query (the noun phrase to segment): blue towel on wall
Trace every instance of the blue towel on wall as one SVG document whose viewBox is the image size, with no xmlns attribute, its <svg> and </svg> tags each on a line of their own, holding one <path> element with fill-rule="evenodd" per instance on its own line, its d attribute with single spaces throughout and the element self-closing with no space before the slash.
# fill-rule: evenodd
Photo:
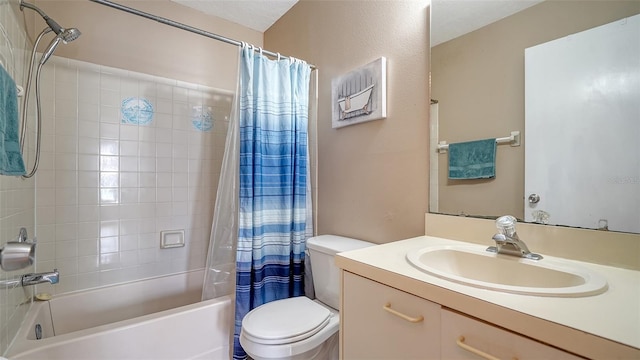
<svg viewBox="0 0 640 360">
<path fill-rule="evenodd" d="M 25 168 L 19 145 L 19 128 L 17 89 L 15 82 L 2 66 L 0 66 L 0 174 L 17 176 L 25 174 Z"/>
<path fill-rule="evenodd" d="M 466 179 L 486 179 L 495 177 L 496 139 L 489 139 L 466 142 L 449 144 L 449 179 L 461 180 Z"/>
</svg>

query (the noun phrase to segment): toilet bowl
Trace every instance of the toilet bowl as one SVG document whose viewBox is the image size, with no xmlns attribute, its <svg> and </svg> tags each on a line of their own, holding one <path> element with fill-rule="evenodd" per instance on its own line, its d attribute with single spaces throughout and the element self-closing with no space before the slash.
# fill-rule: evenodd
<svg viewBox="0 0 640 360">
<path fill-rule="evenodd" d="M 338 359 L 339 301 L 340 283 L 339 270 L 334 264 L 333 259 L 336 253 L 370 246 L 374 244 L 358 240 L 331 235 L 323 235 L 306 240 L 309 253 L 309 260 L 312 264 L 314 287 L 317 299 L 313 300 L 303 296 L 269 302 L 252 310 L 243 318 L 239 342 L 247 354 L 254 360 L 285 360 Z"/>
<path fill-rule="evenodd" d="M 302 296 L 268 303 L 249 312 L 243 320 L 240 342 L 244 349 L 254 360 L 273 359 L 330 359 L 334 357 L 329 354 L 335 350 L 335 358 L 337 357 L 337 337 L 339 325 L 339 312 L 318 302 Z M 326 341 L 332 337 L 336 337 L 334 346 Z M 320 357 L 320 353 L 326 355 Z"/>
</svg>

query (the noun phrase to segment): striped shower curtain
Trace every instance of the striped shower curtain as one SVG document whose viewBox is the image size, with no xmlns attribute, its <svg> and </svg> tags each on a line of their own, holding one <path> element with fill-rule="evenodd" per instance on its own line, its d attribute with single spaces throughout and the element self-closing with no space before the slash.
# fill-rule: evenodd
<svg viewBox="0 0 640 360">
<path fill-rule="evenodd" d="M 238 341 L 243 317 L 252 309 L 270 301 L 304 295 L 303 273 L 305 244 L 307 238 L 311 233 L 309 188 L 307 135 L 310 68 L 305 62 L 296 59 L 270 60 L 249 46 L 243 46 L 241 51 L 239 103 L 240 151 L 239 205 L 236 280 L 236 299 L 234 345 L 234 359 L 243 359 L 247 356 Z"/>
</svg>

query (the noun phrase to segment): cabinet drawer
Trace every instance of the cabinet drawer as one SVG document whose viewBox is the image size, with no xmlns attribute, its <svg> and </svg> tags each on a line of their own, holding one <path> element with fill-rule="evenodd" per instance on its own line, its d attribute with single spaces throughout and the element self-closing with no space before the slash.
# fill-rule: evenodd
<svg viewBox="0 0 640 360">
<path fill-rule="evenodd" d="M 343 299 L 341 313 L 341 323 L 342 355 L 344 360 L 359 359 L 440 359 L 440 306 L 436 304 L 415 296 L 350 273 L 343 271 Z"/>
<path fill-rule="evenodd" d="M 474 354 L 475 350 L 502 360 L 515 359 L 521 360 L 532 359 L 544 359 L 548 360 L 561 359 L 582 359 L 571 354 L 544 344 L 519 335 L 446 309 L 442 309 L 442 335 L 441 350 L 443 359 L 493 359 Z"/>
</svg>

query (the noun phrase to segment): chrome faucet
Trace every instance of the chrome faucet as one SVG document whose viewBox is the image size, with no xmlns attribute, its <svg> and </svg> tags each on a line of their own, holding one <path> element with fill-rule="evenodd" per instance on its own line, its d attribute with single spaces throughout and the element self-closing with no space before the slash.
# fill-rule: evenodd
<svg viewBox="0 0 640 360">
<path fill-rule="evenodd" d="M 496 222 L 496 226 L 500 232 L 491 237 L 496 242 L 496 246 L 489 246 L 486 251 L 525 258 L 533 260 L 539 260 L 543 258 L 541 255 L 530 252 L 526 244 L 519 238 L 515 229 L 515 225 L 517 221 L 515 217 L 508 215 L 497 218 Z"/>
<path fill-rule="evenodd" d="M 26 274 L 22 276 L 21 281 L 21 286 L 29 286 L 38 284 L 43 283 L 57 284 L 59 281 L 59 272 L 55 268 L 53 272 L 35 273 Z"/>
</svg>

